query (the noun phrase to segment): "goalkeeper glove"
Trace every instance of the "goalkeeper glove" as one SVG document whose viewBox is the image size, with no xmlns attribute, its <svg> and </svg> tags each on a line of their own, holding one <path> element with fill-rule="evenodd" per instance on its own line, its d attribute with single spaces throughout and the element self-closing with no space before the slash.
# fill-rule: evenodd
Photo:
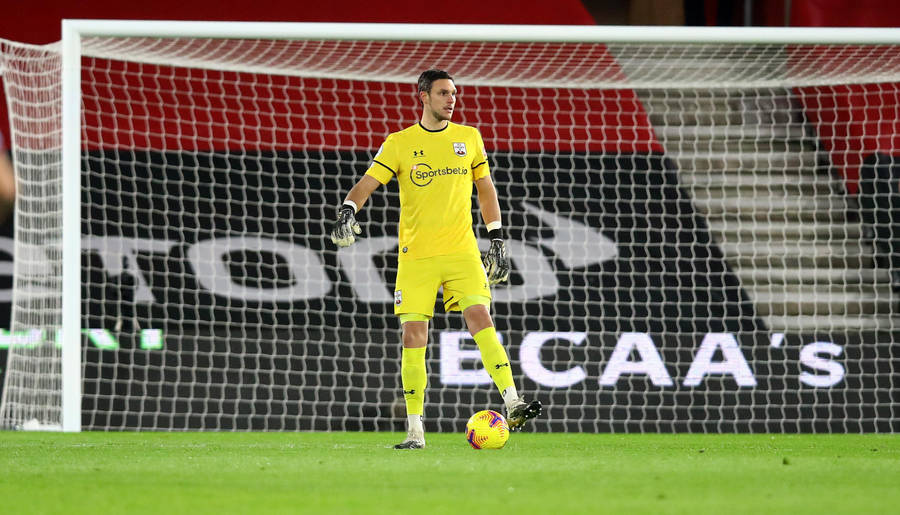
<svg viewBox="0 0 900 515">
<path fill-rule="evenodd" d="M 340 247 L 346 247 L 352 245 L 356 240 L 355 234 L 361 234 L 361 228 L 355 217 L 355 210 L 349 205 L 343 204 L 339 210 L 337 219 L 331 234 L 331 241 Z"/>
<path fill-rule="evenodd" d="M 510 263 L 505 243 L 500 229 L 494 229 L 489 232 L 491 242 L 490 247 L 483 259 L 483 263 L 487 276 L 489 285 L 494 285 L 507 280 L 510 272 Z"/>
</svg>

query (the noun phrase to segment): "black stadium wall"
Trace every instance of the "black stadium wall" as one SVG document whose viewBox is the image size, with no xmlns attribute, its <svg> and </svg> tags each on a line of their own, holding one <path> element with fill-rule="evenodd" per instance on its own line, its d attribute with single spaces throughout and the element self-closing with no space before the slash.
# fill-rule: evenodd
<svg viewBox="0 0 900 515">
<path fill-rule="evenodd" d="M 236 324 L 330 324 L 342 301 L 360 301 L 329 237 L 338 194 L 348 191 L 359 176 L 359 163 L 369 163 L 369 153 L 306 152 L 302 154 L 276 153 L 211 154 L 142 152 L 138 161 L 134 152 L 93 154 L 83 201 L 89 220 L 84 228 L 90 242 L 85 252 L 85 282 L 91 289 L 113 284 L 117 290 L 85 290 L 91 327 L 106 327 L 105 319 L 130 319 L 134 314 L 118 312 L 131 306 L 156 327 L 163 327 L 168 319 L 167 306 L 179 306 L 178 325 L 189 319 L 215 326 L 223 319 L 216 312 L 228 313 L 227 321 Z M 513 271 L 509 287 L 497 287 L 515 292 L 522 285 L 552 287 L 551 294 L 533 298 L 506 298 L 497 305 L 498 316 L 507 317 L 522 329 L 665 332 L 672 333 L 743 332 L 764 329 L 739 282 L 712 241 L 703 218 L 697 214 L 663 155 L 573 155 L 560 159 L 541 155 L 505 153 L 494 161 L 492 171 L 512 244 L 533 249 L 527 257 L 512 253 Z M 232 239 L 236 235 L 258 237 L 314 251 L 328 277 L 327 295 L 292 300 L 291 310 L 257 309 L 240 298 L 219 298 L 191 271 L 190 247 L 219 239 Z M 393 245 L 370 256 L 382 277 L 383 300 L 391 302 L 397 255 L 396 226 L 398 218 L 396 184 L 381 189 L 360 216 L 366 230 L 362 240 L 388 238 Z M 230 281 L 277 289 L 301 281 L 274 245 L 271 250 L 259 253 L 228 249 Z M 135 263 L 152 295 L 152 303 L 135 302 L 135 277 L 112 275 L 102 256 L 112 240 L 146 240 L 158 243 L 134 243 Z M 553 275 L 531 277 L 522 260 L 540 253 Z M 357 302 L 352 312 L 372 310 Z M 363 316 L 356 326 L 377 323 Z M 108 163 L 117 163 L 115 173 L 110 173 Z M 477 202 L 472 218 L 478 220 Z"/>
<path fill-rule="evenodd" d="M 368 250 L 343 260 L 327 236 L 334 216 L 334 192 L 348 190 L 370 157 L 368 152 L 245 153 L 239 157 L 215 153 L 128 152 L 91 152 L 87 177 L 84 267 L 86 327 L 116 330 L 118 349 L 88 348 L 85 382 L 85 424 L 89 427 L 140 427 L 275 430 L 385 430 L 401 428 L 391 406 L 399 396 L 399 333 L 391 305 L 396 257 L 396 188 L 382 188 L 361 215 Z M 509 285 L 496 288 L 494 314 L 523 388 L 541 397 L 549 407 L 538 431 L 855 431 L 885 429 L 886 407 L 876 408 L 877 384 L 884 384 L 891 364 L 876 364 L 877 348 L 860 346 L 840 335 L 789 335 L 776 347 L 677 179 L 665 156 L 654 153 L 625 155 L 581 154 L 556 158 L 538 154 L 506 152 L 491 160 L 508 226 L 513 269 Z M 492 386 L 479 379 L 459 314 L 444 315 L 438 301 L 431 333 L 427 419 L 432 430 L 456 430 L 470 408 L 496 401 Z M 147 327 L 164 331 L 162 348 L 145 350 L 134 334 Z M 216 277 L 201 256 L 221 260 Z M 366 267 L 378 278 L 360 273 Z"/>
</svg>

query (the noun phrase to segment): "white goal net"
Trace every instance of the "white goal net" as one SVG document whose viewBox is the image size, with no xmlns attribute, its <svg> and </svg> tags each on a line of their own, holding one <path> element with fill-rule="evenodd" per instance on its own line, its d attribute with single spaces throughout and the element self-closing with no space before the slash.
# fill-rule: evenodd
<svg viewBox="0 0 900 515">
<path fill-rule="evenodd" d="M 450 71 L 460 91 L 455 122 L 477 126 L 484 136 L 501 202 L 513 269 L 509 283 L 495 288 L 492 312 L 521 389 L 547 406 L 536 431 L 846 432 L 895 431 L 898 360 L 900 250 L 892 239 L 900 167 L 894 166 L 900 104 L 900 50 L 889 44 L 804 44 L 785 41 L 763 44 L 617 41 L 462 41 L 460 37 L 383 40 L 360 36 L 234 37 L 147 37 L 122 27 L 111 36 L 85 35 L 81 41 L 81 428 L 101 430 L 401 430 L 405 421 L 399 375 L 400 331 L 392 310 L 399 205 L 396 183 L 379 190 L 359 216 L 365 231 L 360 243 L 338 251 L 327 236 L 343 196 L 365 170 L 387 134 L 418 122 L 415 78 L 433 66 Z M 5 41 L 0 47 L 18 188 L 13 316 L 3 380 L 0 428 L 54 428 L 60 425 L 62 322 L 62 103 L 60 46 L 29 47 Z M 425 418 L 427 430 L 456 431 L 473 411 L 501 405 L 459 314 L 446 315 L 438 305 L 430 334 Z"/>
</svg>

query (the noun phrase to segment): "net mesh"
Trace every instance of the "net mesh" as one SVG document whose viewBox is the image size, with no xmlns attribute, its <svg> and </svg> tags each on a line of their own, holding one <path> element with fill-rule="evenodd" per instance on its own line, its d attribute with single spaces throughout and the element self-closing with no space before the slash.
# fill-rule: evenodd
<svg viewBox="0 0 900 515">
<path fill-rule="evenodd" d="M 392 310 L 399 197 L 395 183 L 379 190 L 361 214 L 365 238 L 338 252 L 327 237 L 338 203 L 368 165 L 386 135 L 418 121 L 415 78 L 430 66 L 450 69 L 460 90 L 456 121 L 482 130 L 501 200 L 513 268 L 510 284 L 495 288 L 492 314 L 510 355 L 519 389 L 549 405 L 536 431 L 895 431 L 896 301 L 892 280 L 889 195 L 897 107 L 898 53 L 893 46 L 700 45 L 90 38 L 83 42 L 82 76 L 84 391 L 82 423 L 86 429 L 335 430 L 402 429 L 405 421 L 399 377 L 399 331 Z M 39 330 L 41 344 L 10 347 L 0 424 L 59 423 L 59 355 L 54 336 L 59 324 L 59 58 L 57 48 L 2 47 L 18 180 L 14 331 Z M 439 305 L 431 327 L 426 429 L 459 431 L 472 412 L 501 404 L 458 314 L 445 315 Z"/>
<path fill-rule="evenodd" d="M 56 46 L 36 47 L 0 41 L 0 62 L 9 110 L 13 159 L 16 172 L 15 258 L 10 330 L 17 336 L 11 339 L 3 381 L 2 402 L 0 406 L 0 427 L 17 427 L 27 423 L 33 429 L 60 427 L 61 383 L 60 350 L 56 344 L 56 332 L 61 328 L 61 267 L 62 259 L 61 236 L 61 113 L 60 90 L 61 59 Z"/>
</svg>

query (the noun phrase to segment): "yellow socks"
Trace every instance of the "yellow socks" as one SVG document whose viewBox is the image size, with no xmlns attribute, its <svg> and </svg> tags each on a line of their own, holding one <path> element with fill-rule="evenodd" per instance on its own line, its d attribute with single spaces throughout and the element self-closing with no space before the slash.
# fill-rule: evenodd
<svg viewBox="0 0 900 515">
<path fill-rule="evenodd" d="M 494 327 L 487 327 L 474 335 L 474 339 L 479 349 L 484 367 L 488 372 L 501 394 L 505 394 L 506 391 L 511 388 L 515 390 L 514 383 L 509 360 L 506 351 L 500 343 Z"/>
<path fill-rule="evenodd" d="M 412 348 L 404 348 L 402 349 L 401 366 L 401 376 L 404 396 L 406 404 L 407 415 L 422 415 L 424 410 L 425 389 L 427 384 L 427 376 L 425 356 L 426 351 L 426 347 Z"/>
<path fill-rule="evenodd" d="M 488 372 L 507 404 L 517 398 L 516 390 L 507 353 L 499 341 L 495 328 L 489 326 L 474 335 L 474 339 L 479 349 L 484 367 Z M 416 421 L 420 420 L 424 410 L 425 389 L 427 385 L 426 354 L 426 346 L 417 348 L 402 348 L 401 367 L 401 378 L 408 417 L 417 416 Z"/>
</svg>

